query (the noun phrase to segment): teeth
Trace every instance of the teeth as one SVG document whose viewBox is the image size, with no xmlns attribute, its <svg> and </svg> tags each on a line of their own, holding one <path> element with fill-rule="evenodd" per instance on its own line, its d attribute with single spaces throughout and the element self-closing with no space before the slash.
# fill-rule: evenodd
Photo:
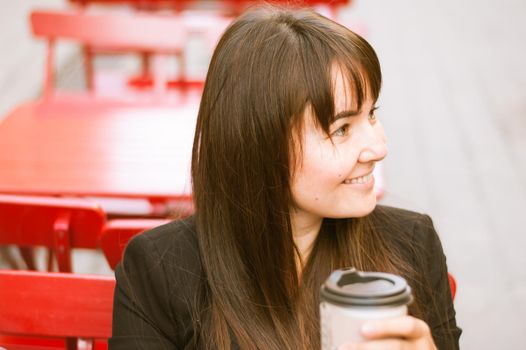
<svg viewBox="0 0 526 350">
<path fill-rule="evenodd" d="M 351 179 L 346 179 L 344 182 L 344 184 L 360 184 L 367 183 L 370 179 L 372 175 L 373 174 L 369 174 L 367 175 L 362 177 Z"/>
</svg>

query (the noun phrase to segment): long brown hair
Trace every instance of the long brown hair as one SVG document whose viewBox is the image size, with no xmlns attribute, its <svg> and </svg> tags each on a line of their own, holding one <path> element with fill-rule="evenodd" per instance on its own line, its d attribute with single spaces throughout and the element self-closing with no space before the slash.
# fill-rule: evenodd
<svg viewBox="0 0 526 350">
<path fill-rule="evenodd" d="M 266 5 L 249 10 L 229 26 L 218 44 L 211 61 L 198 116 L 192 159 L 193 190 L 196 210 L 196 230 L 206 282 L 194 311 L 195 342 L 202 348 L 229 349 L 234 339 L 242 349 L 315 349 L 320 347 L 318 313 L 319 287 L 333 269 L 349 266 L 364 270 L 386 271 L 401 274 L 415 285 L 420 279 L 396 246 L 409 244 L 390 242 L 377 226 L 393 228 L 380 212 L 361 218 L 325 219 L 300 281 L 294 257 L 297 253 L 292 234 L 289 212 L 292 202 L 290 182 L 293 153 L 291 145 L 292 131 L 298 129 L 306 106 L 311 107 L 321 129 L 327 132 L 334 117 L 334 102 L 331 66 L 336 62 L 344 73 L 358 111 L 368 94 L 376 101 L 381 85 L 380 65 L 373 49 L 364 39 L 342 26 L 308 9 L 290 9 Z M 411 311 L 420 314 L 418 292 Z"/>
</svg>

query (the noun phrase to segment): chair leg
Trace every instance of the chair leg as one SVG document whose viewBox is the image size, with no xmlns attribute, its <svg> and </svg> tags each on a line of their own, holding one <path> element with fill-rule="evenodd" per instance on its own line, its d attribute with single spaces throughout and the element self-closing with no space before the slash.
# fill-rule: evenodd
<svg viewBox="0 0 526 350">
<path fill-rule="evenodd" d="M 69 350 L 77 350 L 77 338 L 66 338 L 66 349 Z"/>
<path fill-rule="evenodd" d="M 59 215 L 56 219 L 54 225 L 54 230 L 53 234 L 54 238 L 54 254 L 57 260 L 58 270 L 61 272 L 72 272 L 71 263 L 70 231 L 70 212 L 64 212 Z"/>
<path fill-rule="evenodd" d="M 34 258 L 34 253 L 33 248 L 27 247 L 19 247 L 19 251 L 22 258 L 25 264 L 27 269 L 30 270 L 37 271 L 36 266 Z"/>
<path fill-rule="evenodd" d="M 93 92 L 94 88 L 94 70 L 93 66 L 94 64 L 93 60 L 94 60 L 92 49 L 88 46 L 84 46 L 83 50 L 84 56 L 84 62 L 85 76 L 86 86 L 88 91 Z"/>
<path fill-rule="evenodd" d="M 48 272 L 52 272 L 53 270 L 53 249 L 49 248 L 47 250 L 47 270 Z"/>
<path fill-rule="evenodd" d="M 151 73 L 151 53 L 147 52 L 141 52 L 142 76 L 149 76 Z"/>
</svg>

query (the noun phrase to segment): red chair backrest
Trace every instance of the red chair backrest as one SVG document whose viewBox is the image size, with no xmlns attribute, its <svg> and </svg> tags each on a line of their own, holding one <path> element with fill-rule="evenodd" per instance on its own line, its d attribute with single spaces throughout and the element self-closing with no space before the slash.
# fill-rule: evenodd
<svg viewBox="0 0 526 350">
<path fill-rule="evenodd" d="M 143 9 L 183 9 L 185 6 L 188 7 L 199 1 L 189 0 L 68 0 L 72 3 L 75 3 L 84 6 L 91 4 L 115 5 L 126 4 Z M 294 3 L 301 5 L 315 5 L 326 4 L 331 6 L 351 4 L 351 0 L 301 0 Z M 217 3 L 226 5 L 244 7 L 261 1 L 253 0 L 220 0 L 222 1 L 217 1 Z M 281 3 L 288 4 L 292 2 L 289 0 L 273 0 L 272 3 Z"/>
<path fill-rule="evenodd" d="M 59 273 L 0 270 L 0 334 L 15 336 L 58 337 L 68 337 L 81 338 L 85 340 L 107 338 L 111 337 L 113 295 L 115 283 L 114 278 L 109 276 L 81 275 Z"/>
<path fill-rule="evenodd" d="M 135 8 L 143 10 L 163 10 L 167 9 L 182 10 L 189 6 L 199 1 L 197 0 L 69 0 L 70 3 L 84 7 L 92 4 L 101 5 L 113 6 L 118 5 L 129 5 Z"/>
<path fill-rule="evenodd" d="M 118 50 L 166 52 L 173 52 L 181 49 L 186 38 L 185 33 L 186 28 L 183 23 L 169 16 L 161 16 L 142 14 L 125 15 L 109 14 L 89 14 L 84 12 L 62 11 L 37 11 L 31 13 L 31 22 L 34 35 L 50 39 L 70 39 L 91 46 Z"/>
<path fill-rule="evenodd" d="M 75 41 L 91 52 L 144 52 L 163 54 L 181 54 L 184 48 L 189 34 L 198 33 L 204 35 L 214 46 L 220 34 L 226 27 L 231 20 L 218 16 L 209 16 L 205 18 L 195 18 L 190 16 L 158 15 L 139 13 L 128 14 L 100 13 L 94 14 L 81 11 L 51 11 L 37 10 L 32 12 L 30 17 L 33 33 L 36 37 L 42 37 L 48 39 L 48 50 L 44 91 L 46 97 L 53 93 L 54 57 L 54 44 L 57 39 L 66 39 Z M 154 75 L 159 86 L 166 86 L 165 72 L 160 67 Z M 88 68 L 88 80 L 92 79 L 92 68 Z M 93 83 L 89 80 L 88 87 Z"/>
<path fill-rule="evenodd" d="M 34 196 L 0 195 L 0 244 L 11 244 L 26 247 L 44 246 L 53 249 L 59 261 L 59 271 L 70 272 L 71 268 L 69 258 L 71 248 L 98 248 L 98 241 L 107 216 L 99 205 L 89 200 L 77 198 L 43 197 Z"/>
<path fill-rule="evenodd" d="M 457 286 L 456 281 L 452 274 L 450 272 L 448 275 L 449 285 L 450 283 L 450 288 L 453 300 L 455 299 Z"/>
<path fill-rule="evenodd" d="M 134 236 L 146 230 L 168 223 L 171 220 L 165 219 L 115 219 L 107 222 L 100 237 L 100 246 L 111 268 L 115 269 L 116 265 L 120 262 L 124 250 L 129 240 Z"/>
</svg>

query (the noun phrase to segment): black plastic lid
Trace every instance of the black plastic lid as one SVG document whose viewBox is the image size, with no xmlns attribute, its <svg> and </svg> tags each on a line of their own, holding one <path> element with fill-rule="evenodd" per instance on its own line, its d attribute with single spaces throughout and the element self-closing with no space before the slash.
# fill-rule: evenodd
<svg viewBox="0 0 526 350">
<path fill-rule="evenodd" d="M 321 299 L 328 302 L 345 306 L 394 306 L 405 305 L 411 303 L 412 299 L 411 289 L 404 278 L 399 276 L 387 273 L 373 272 L 365 272 L 359 271 L 353 268 L 348 268 L 333 271 L 322 287 L 321 290 Z"/>
</svg>

